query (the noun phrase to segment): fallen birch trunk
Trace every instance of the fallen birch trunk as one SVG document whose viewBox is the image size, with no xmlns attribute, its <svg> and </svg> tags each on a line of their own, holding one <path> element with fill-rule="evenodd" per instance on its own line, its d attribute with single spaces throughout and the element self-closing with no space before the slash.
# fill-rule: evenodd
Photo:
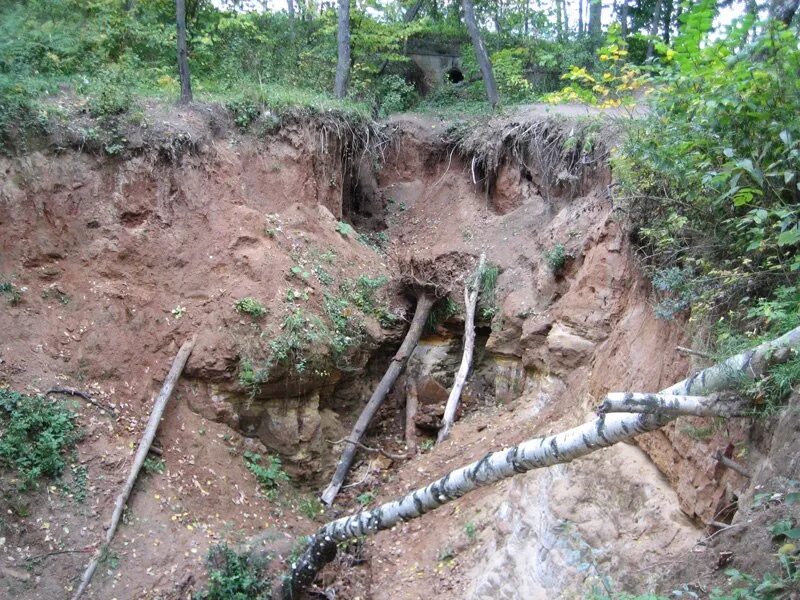
<svg viewBox="0 0 800 600">
<path fill-rule="evenodd" d="M 193 349 L 196 337 L 184 343 L 179 350 L 173 362 L 172 366 L 152 409 L 147 425 L 141 437 L 131 469 L 125 485 L 116 500 L 113 513 L 107 531 L 104 543 L 98 548 L 83 575 L 78 588 L 74 595 L 72 600 L 78 600 L 88 587 L 100 561 L 110 545 L 120 521 L 126 503 L 130 495 L 139 473 L 151 446 L 167 403 L 171 395 L 175 385 L 183 370 L 187 360 Z"/>
<path fill-rule="evenodd" d="M 375 414 L 381 405 L 405 366 L 410 356 L 420 339 L 428 316 L 436 300 L 432 294 L 422 293 L 418 299 L 414 315 L 408 331 L 398 351 L 393 358 L 388 368 L 359 417 L 350 435 L 347 439 L 348 443 L 344 448 L 331 482 L 321 495 L 321 501 L 330 506 L 338 493 L 346 477 L 357 450 L 357 446 Z"/>
<path fill-rule="evenodd" d="M 466 315 L 465 321 L 464 349 L 461 363 L 446 405 L 441 427 L 437 437 L 437 444 L 441 443 L 447 439 L 454 422 L 462 391 L 470 371 L 475 342 L 475 316 L 478 298 L 485 261 L 485 255 L 482 252 L 477 269 L 465 284 L 464 295 Z"/>
<path fill-rule="evenodd" d="M 609 393 L 599 408 L 600 413 L 647 413 L 674 416 L 713 416 L 732 417 L 745 416 L 751 407 L 749 403 L 741 399 L 731 400 L 719 397 L 715 395 L 707 396 L 690 396 L 663 394 L 624 393 Z"/>
<path fill-rule="evenodd" d="M 292 571 L 284 584 L 283 597 L 288 600 L 298 597 L 300 591 L 311 583 L 321 569 L 335 558 L 337 542 L 374 533 L 420 516 L 475 489 L 530 470 L 568 462 L 642 433 L 656 430 L 674 419 L 675 415 L 618 413 L 610 413 L 559 434 L 529 440 L 511 448 L 488 454 L 480 460 L 449 473 L 427 486 L 416 490 L 397 500 L 386 503 L 374 509 L 336 520 L 324 525 L 310 540 L 307 549 L 298 561 L 292 565 Z M 742 376 L 757 377 L 769 363 L 771 357 L 781 349 L 800 347 L 800 326 L 777 339 L 727 359 L 661 391 L 659 395 L 700 396 L 731 388 Z"/>
</svg>

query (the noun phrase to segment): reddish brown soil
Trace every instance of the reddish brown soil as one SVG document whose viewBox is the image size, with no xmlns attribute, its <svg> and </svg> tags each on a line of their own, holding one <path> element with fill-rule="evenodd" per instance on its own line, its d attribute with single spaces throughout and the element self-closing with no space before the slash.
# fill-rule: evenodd
<svg viewBox="0 0 800 600">
<path fill-rule="evenodd" d="M 9 515 L 0 538 L 0 591 L 21 598 L 66 598 L 88 557 L 88 553 L 44 554 L 92 548 L 100 538 L 156 392 L 180 343 L 198 331 L 199 342 L 158 433 L 167 470 L 140 479 L 108 562 L 96 574 L 89 598 L 186 598 L 205 576 L 201 563 L 210 544 L 221 540 L 236 543 L 267 529 L 266 544 L 280 559 L 288 554 L 293 537 L 317 528 L 296 509 L 305 492 L 285 486 L 274 502 L 261 493 L 240 457 L 248 446 L 264 449 L 233 431 L 247 411 L 213 399 L 221 393 L 236 394 L 236 369 L 244 344 L 256 339 L 250 321 L 232 310 L 236 299 L 258 297 L 270 310 L 261 330 L 276 333 L 286 311 L 285 290 L 301 285 L 291 277 L 290 267 L 330 249 L 336 254 L 331 274 L 338 280 L 395 270 L 394 263 L 335 229 L 344 207 L 340 158 L 320 151 L 318 131 L 295 126 L 263 139 L 208 136 L 197 152 L 169 165 L 147 154 L 119 162 L 78 153 L 34 154 L 0 161 L 0 271 L 24 290 L 22 303 L 0 309 L 0 379 L 15 388 L 35 392 L 59 383 L 86 390 L 119 411 L 114 419 L 83 403 L 78 409 L 85 437 L 78 447 L 78 462 L 88 467 L 87 499 L 82 505 L 52 485 L 19 499 L 5 476 L 0 509 Z M 602 164 L 587 172 L 576 194 L 550 193 L 509 163 L 499 171 L 495 194 L 489 199 L 471 182 L 470 165 L 441 142 L 447 123 L 407 117 L 389 123 L 398 135 L 375 182 L 369 212 L 344 214 L 353 222 L 388 225 L 391 257 L 433 258 L 454 251 L 475 255 L 483 251 L 502 269 L 498 291 L 500 313 L 478 363 L 488 395 L 473 380 L 464 415 L 448 443 L 401 465 L 367 455 L 356 465 L 348 487 L 328 517 L 359 507 L 355 497 L 369 490 L 387 500 L 502 446 L 580 423 L 608 390 L 655 391 L 687 375 L 689 363 L 673 349 L 685 340 L 680 324 L 656 321 L 622 226 L 612 217 L 608 169 Z M 746 431 L 736 425 L 699 442 L 686 433 L 693 422 L 681 422 L 641 443 L 677 491 L 676 495 L 640 450 L 623 445 L 551 473 L 534 473 L 476 493 L 430 515 L 366 541 L 364 548 L 324 573 L 323 586 L 334 586 L 337 598 L 444 598 L 555 597 L 546 588 L 579 597 L 604 574 L 612 574 L 618 590 L 644 591 L 676 557 L 687 554 L 700 532 L 694 519 L 709 519 L 743 481 L 716 468 L 708 455 L 720 445 L 745 441 Z M 341 398 L 331 391 L 339 381 L 277 384 L 268 392 L 274 401 L 302 402 L 310 388 L 330 413 L 317 442 L 342 437 L 390 354 L 384 347 Z M 396 391 L 367 442 L 399 453 L 403 394 Z M 545 265 L 544 254 L 560 242 L 571 256 L 558 278 Z M 318 448 L 305 473 L 315 482 L 337 456 Z M 306 308 L 320 311 L 321 286 L 308 281 Z M 494 403 L 505 368 L 513 372 L 511 393 Z M 373 348 L 391 337 L 372 324 Z M 537 552 L 552 540 L 552 549 L 528 563 L 518 557 Z M 592 570 L 578 569 L 590 548 Z"/>
</svg>

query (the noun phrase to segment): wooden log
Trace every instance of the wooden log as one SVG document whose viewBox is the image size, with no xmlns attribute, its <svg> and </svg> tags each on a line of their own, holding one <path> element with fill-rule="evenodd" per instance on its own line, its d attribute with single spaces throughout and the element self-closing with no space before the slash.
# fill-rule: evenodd
<svg viewBox="0 0 800 600">
<path fill-rule="evenodd" d="M 416 417 L 418 405 L 418 399 L 416 381 L 413 377 L 407 376 L 406 402 L 405 421 L 405 440 L 407 449 L 407 453 L 409 457 L 415 456 L 417 452 L 416 425 Z"/>
<path fill-rule="evenodd" d="M 102 557 L 107 550 L 114 536 L 122 516 L 123 511 L 155 436 L 166 405 L 193 349 L 197 337 L 193 337 L 190 341 L 184 343 L 179 350 L 173 362 L 172 366 L 156 399 L 146 427 L 142 435 L 126 482 L 116 500 L 110 523 L 108 527 L 104 542 L 99 546 L 82 577 L 78 588 L 73 596 L 73 600 L 78 600 L 83 594 L 89 585 Z"/>
<path fill-rule="evenodd" d="M 375 414 L 385 399 L 400 374 L 421 337 L 428 316 L 436 300 L 433 295 L 423 292 L 417 301 L 415 313 L 408 331 L 398 351 L 392 360 L 388 368 L 359 417 L 348 439 L 350 443 L 346 445 L 339 461 L 331 482 L 321 495 L 322 502 L 330 506 L 338 493 L 345 479 L 357 451 L 357 446 Z"/>
<path fill-rule="evenodd" d="M 454 384 L 447 401 L 441 427 L 437 437 L 437 444 L 441 443 L 447 439 L 454 423 L 461 396 L 462 391 L 470 371 L 475 343 L 475 316 L 478 298 L 485 261 L 485 255 L 482 252 L 477 269 L 465 283 L 464 296 L 466 311 L 465 322 L 464 349 L 460 366 L 455 379 Z"/>
</svg>

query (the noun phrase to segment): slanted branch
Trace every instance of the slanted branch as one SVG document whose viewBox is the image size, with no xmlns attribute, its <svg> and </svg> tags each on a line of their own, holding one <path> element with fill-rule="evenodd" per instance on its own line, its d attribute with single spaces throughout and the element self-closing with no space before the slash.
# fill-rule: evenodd
<svg viewBox="0 0 800 600">
<path fill-rule="evenodd" d="M 642 433 L 659 429 L 678 415 L 659 413 L 610 412 L 582 425 L 558 434 L 529 440 L 511 448 L 488 454 L 484 457 L 400 498 L 373 509 L 335 520 L 325 525 L 312 537 L 306 550 L 297 562 L 293 563 L 291 572 L 284 582 L 283 599 L 297 598 L 304 587 L 312 583 L 317 573 L 335 557 L 335 543 L 389 529 L 400 522 L 416 518 L 466 494 L 475 489 L 530 470 L 568 462 Z M 660 392 L 655 396 L 703 397 L 735 386 L 742 376 L 755 377 L 763 373 L 769 357 L 800 346 L 800 326 L 777 339 L 730 358 Z"/>
<path fill-rule="evenodd" d="M 110 523 L 103 543 L 98 547 L 84 573 L 77 590 L 73 596 L 73 600 L 78 600 L 88 587 L 102 557 L 107 550 L 114 536 L 122 516 L 125 505 L 131 493 L 139 473 L 150 450 L 167 403 L 193 349 L 196 338 L 194 337 L 189 341 L 184 343 L 179 350 L 159 394 L 156 399 L 146 427 L 139 442 L 138 448 L 126 482 L 116 500 Z"/>
<path fill-rule="evenodd" d="M 417 301 L 415 313 L 408 331 L 398 351 L 393 358 L 387 370 L 360 415 L 350 435 L 343 441 L 347 442 L 330 483 L 321 496 L 321 501 L 330 506 L 343 484 L 355 456 L 359 443 L 367 428 L 402 371 L 422 335 L 428 316 L 436 300 L 435 296 L 424 291 Z"/>
<path fill-rule="evenodd" d="M 455 378 L 454 383 L 446 404 L 442 424 L 437 437 L 437 444 L 444 442 L 449 436 L 450 431 L 454 423 L 463 388 L 470 371 L 475 343 L 475 316 L 478 298 L 485 261 L 485 254 L 481 253 L 478 266 L 464 285 L 465 318 L 464 349 L 460 366 Z"/>
</svg>

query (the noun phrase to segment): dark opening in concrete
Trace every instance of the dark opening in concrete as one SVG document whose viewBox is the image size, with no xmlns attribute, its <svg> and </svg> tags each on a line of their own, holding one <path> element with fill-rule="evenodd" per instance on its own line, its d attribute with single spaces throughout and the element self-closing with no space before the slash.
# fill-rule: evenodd
<svg viewBox="0 0 800 600">
<path fill-rule="evenodd" d="M 454 67 L 447 71 L 446 74 L 447 78 L 450 83 L 458 83 L 464 81 L 464 76 L 460 69 Z"/>
</svg>

